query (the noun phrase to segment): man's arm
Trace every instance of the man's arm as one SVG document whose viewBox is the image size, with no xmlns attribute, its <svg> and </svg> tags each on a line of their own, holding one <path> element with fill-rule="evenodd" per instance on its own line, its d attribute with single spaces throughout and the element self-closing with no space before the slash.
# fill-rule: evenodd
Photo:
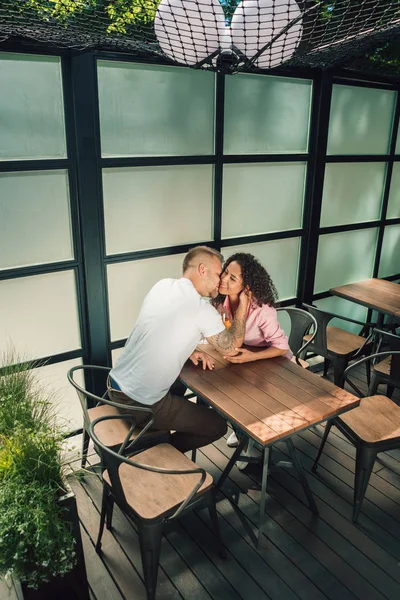
<svg viewBox="0 0 400 600">
<path fill-rule="evenodd" d="M 244 340 L 247 314 L 247 312 L 250 296 L 246 293 L 243 290 L 240 295 L 238 308 L 231 326 L 229 330 L 225 330 L 213 336 L 206 338 L 209 343 L 221 354 L 224 356 L 233 356 L 238 353 L 237 348 L 241 346 Z"/>
</svg>

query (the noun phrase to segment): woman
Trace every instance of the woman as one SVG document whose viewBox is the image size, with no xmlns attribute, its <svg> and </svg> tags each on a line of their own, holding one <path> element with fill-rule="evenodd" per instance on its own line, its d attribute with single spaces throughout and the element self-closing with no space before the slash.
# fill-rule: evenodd
<svg viewBox="0 0 400 600">
<path fill-rule="evenodd" d="M 253 255 L 246 253 L 235 253 L 226 262 L 220 279 L 219 294 L 212 302 L 221 314 L 225 324 L 229 328 L 239 304 L 239 295 L 243 289 L 248 289 L 251 295 L 246 322 L 244 341 L 244 346 L 238 349 L 238 355 L 224 358 L 233 363 L 241 363 L 280 356 L 284 356 L 290 359 L 294 356 L 289 348 L 288 339 L 279 324 L 275 307 L 277 300 L 277 291 L 267 271 Z M 234 431 L 226 442 L 230 446 L 236 446 L 238 441 Z M 244 454 L 250 456 L 256 456 L 260 454 L 250 444 Z M 244 469 L 248 463 L 240 460 L 237 464 L 239 469 Z"/>
<path fill-rule="evenodd" d="M 275 307 L 277 300 L 277 291 L 267 271 L 253 255 L 246 253 L 235 253 L 226 262 L 220 279 L 219 294 L 212 302 L 220 313 L 228 328 L 233 319 L 239 303 L 239 294 L 244 289 L 248 289 L 252 298 L 249 304 L 244 341 L 245 346 L 238 349 L 239 353 L 235 356 L 225 358 L 234 363 L 241 363 L 284 355 L 291 360 L 293 356 L 289 348 L 288 339 L 279 324 Z"/>
</svg>

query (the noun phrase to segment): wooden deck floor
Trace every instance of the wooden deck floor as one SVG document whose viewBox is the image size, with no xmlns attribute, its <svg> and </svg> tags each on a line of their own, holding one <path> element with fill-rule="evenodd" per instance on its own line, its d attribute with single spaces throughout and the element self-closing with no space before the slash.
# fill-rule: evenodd
<svg viewBox="0 0 400 600">
<path fill-rule="evenodd" d="M 219 497 L 218 508 L 222 533 L 229 557 L 224 561 L 214 551 L 214 542 L 207 511 L 187 515 L 167 531 L 163 541 L 158 584 L 158 599 L 217 600 L 322 600 L 326 598 L 333 600 L 398 600 L 400 596 L 400 450 L 383 454 L 376 463 L 357 527 L 351 521 L 355 449 L 334 429 L 330 436 L 316 476 L 309 472 L 324 428 L 319 426 L 295 437 L 294 441 L 308 476 L 320 513 L 319 517 L 313 516 L 307 506 L 303 491 L 292 469 L 278 469 L 269 476 L 267 507 L 267 518 L 261 548 L 254 544 L 258 517 L 260 470 L 252 465 L 243 473 L 234 468 Z M 85 555 L 91 592 L 96 600 L 145 600 L 145 592 L 142 579 L 139 545 L 136 532 L 116 507 L 112 532 L 106 531 L 103 538 L 103 552 L 100 558 L 95 552 L 93 544 L 98 530 L 101 483 L 97 475 L 86 475 L 82 481 L 75 480 L 72 484 L 76 494 L 81 521 Z M 228 448 L 224 439 L 198 452 L 198 463 L 217 479 L 233 450 Z M 274 459 L 286 458 L 285 444 L 278 444 L 273 451 Z M 359 372 L 360 382 L 364 381 L 364 373 Z M 394 397 L 400 401 L 400 394 L 397 390 Z M 97 459 L 92 454 L 91 464 Z"/>
<path fill-rule="evenodd" d="M 376 463 L 357 527 L 351 522 L 355 449 L 334 429 L 330 436 L 316 476 L 309 472 L 320 442 L 323 425 L 293 437 L 320 511 L 320 517 L 313 516 L 308 507 L 301 487 L 293 469 L 278 469 L 272 472 L 268 480 L 267 517 L 262 544 L 258 549 L 255 545 L 258 517 L 260 469 L 252 464 L 244 473 L 234 468 L 221 493 L 217 505 L 223 539 L 228 551 L 228 559 L 221 559 L 214 550 L 214 541 L 207 512 L 191 513 L 169 528 L 163 540 L 158 583 L 158 600 L 269 600 L 384 600 L 400 600 L 400 450 L 383 454 Z M 101 485 L 99 476 L 95 473 L 70 480 L 77 497 L 88 577 L 93 600 L 145 600 L 138 538 L 136 532 L 119 510 L 115 507 L 112 532 L 105 530 L 101 557 L 96 554 L 93 544 L 98 532 Z M 233 450 L 228 448 L 224 439 L 198 452 L 198 463 L 217 479 Z M 274 460 L 286 457 L 285 443 L 274 446 Z M 365 386 L 364 372 L 359 372 L 360 383 Z M 91 454 L 90 463 L 94 466 L 98 456 Z M 396 391 L 394 398 L 400 401 L 400 392 Z"/>
</svg>

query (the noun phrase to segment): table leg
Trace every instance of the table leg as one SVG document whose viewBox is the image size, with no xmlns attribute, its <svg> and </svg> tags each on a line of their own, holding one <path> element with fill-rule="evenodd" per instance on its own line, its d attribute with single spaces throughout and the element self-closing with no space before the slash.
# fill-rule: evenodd
<svg viewBox="0 0 400 600">
<path fill-rule="evenodd" d="M 297 471 L 311 510 L 315 515 L 319 514 L 313 495 L 309 486 L 308 481 L 297 454 L 293 441 L 289 437 L 286 442 L 291 459 L 293 464 Z"/>
<path fill-rule="evenodd" d="M 244 436 L 240 437 L 238 446 L 233 454 L 224 470 L 220 476 L 215 486 L 216 493 L 218 493 L 233 467 L 235 463 L 239 458 L 240 454 L 244 447 L 248 439 Z"/>
<path fill-rule="evenodd" d="M 269 466 L 269 460 L 270 448 L 268 447 L 263 450 L 263 457 L 262 480 L 261 487 L 260 510 L 259 522 L 258 537 L 258 544 L 259 546 L 262 538 L 262 530 L 264 522 L 265 514 L 267 482 Z"/>
</svg>

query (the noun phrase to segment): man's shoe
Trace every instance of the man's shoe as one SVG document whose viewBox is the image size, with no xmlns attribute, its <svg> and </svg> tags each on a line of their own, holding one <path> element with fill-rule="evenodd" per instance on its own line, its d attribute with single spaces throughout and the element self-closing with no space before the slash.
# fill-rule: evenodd
<svg viewBox="0 0 400 600">
<path fill-rule="evenodd" d="M 237 447 L 239 442 L 237 437 L 235 431 L 233 431 L 226 441 L 227 446 L 230 447 Z"/>
</svg>

